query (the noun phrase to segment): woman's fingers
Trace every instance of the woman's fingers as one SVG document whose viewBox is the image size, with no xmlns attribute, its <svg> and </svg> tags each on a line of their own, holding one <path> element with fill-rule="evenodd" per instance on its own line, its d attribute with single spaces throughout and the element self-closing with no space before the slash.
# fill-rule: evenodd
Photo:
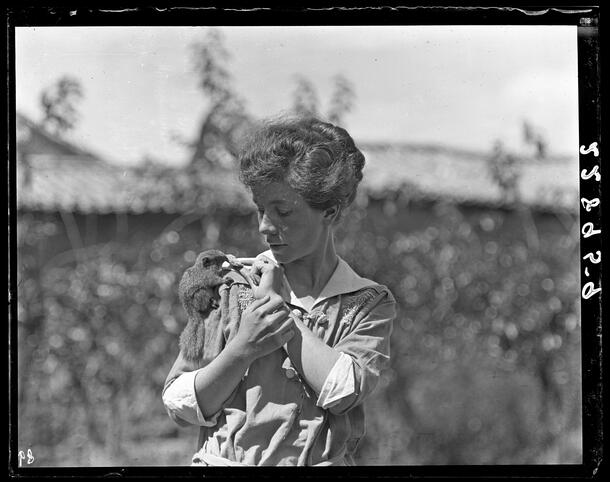
<svg viewBox="0 0 610 482">
<path fill-rule="evenodd" d="M 230 260 L 245 266 L 249 266 L 252 272 L 261 274 L 268 269 L 276 268 L 279 267 L 275 261 L 268 257 L 263 255 L 261 255 L 255 258 L 233 258 Z"/>
<path fill-rule="evenodd" d="M 280 333 L 281 344 L 283 345 L 287 342 L 292 339 L 295 334 L 295 330 L 291 328 L 286 331 Z"/>
<path fill-rule="evenodd" d="M 260 283 L 260 280 L 264 271 L 266 271 L 263 264 L 254 258 L 238 258 L 239 261 L 246 260 L 243 263 L 244 266 L 249 266 L 249 271 L 246 276 L 249 278 L 250 283 L 257 287 Z"/>
<path fill-rule="evenodd" d="M 259 317 L 273 317 L 273 321 L 277 318 L 283 319 L 289 315 L 289 310 L 282 298 L 276 295 L 274 296 L 266 295 L 259 300 L 255 300 L 248 308 L 252 307 L 251 311 L 255 312 Z"/>
<path fill-rule="evenodd" d="M 281 339 L 282 344 L 283 344 L 292 338 L 295 334 L 293 320 L 289 317 L 286 321 L 285 320 L 278 329 L 276 333 Z"/>
<path fill-rule="evenodd" d="M 251 285 L 254 286 L 258 286 L 260 282 L 260 276 L 258 275 L 246 272 L 243 272 L 243 274 Z"/>
<path fill-rule="evenodd" d="M 274 295 L 269 297 L 268 301 L 264 304 L 262 309 L 267 313 L 273 313 L 277 311 L 281 311 L 288 315 L 289 311 L 282 297 L 278 295 Z"/>
<path fill-rule="evenodd" d="M 293 321 L 287 311 L 280 311 L 265 315 L 264 320 L 265 325 L 267 334 L 263 337 L 271 342 L 276 348 L 284 344 L 294 336 L 293 325 Z"/>
<path fill-rule="evenodd" d="M 227 261 L 223 262 L 222 267 L 225 269 L 237 268 L 238 269 L 243 267 L 243 264 L 239 262 L 235 256 L 231 254 L 226 254 Z"/>
<path fill-rule="evenodd" d="M 274 340 L 274 344 L 277 344 L 277 347 L 283 345 L 295 335 L 295 329 L 293 321 L 290 317 L 287 318 L 283 321 L 279 318 L 274 315 L 269 315 L 267 318 L 268 322 L 272 316 L 275 318 L 272 324 L 272 329 L 268 333 L 266 338 Z"/>
<path fill-rule="evenodd" d="M 272 259 L 265 255 L 259 255 L 255 260 L 261 263 L 265 264 L 269 264 L 276 267 L 278 266 L 276 262 Z"/>
<path fill-rule="evenodd" d="M 274 325 L 276 325 L 280 323 L 284 324 L 286 321 L 288 316 L 287 313 L 281 311 L 277 311 L 279 312 L 269 314 L 266 316 L 266 320 L 269 324 Z"/>
<path fill-rule="evenodd" d="M 237 262 L 238 262 L 246 266 L 251 266 L 254 262 L 257 259 L 255 258 L 235 258 Z"/>
<path fill-rule="evenodd" d="M 266 256 L 261 255 L 255 259 L 251 266 L 252 271 L 261 275 L 266 272 L 279 267 L 273 260 Z"/>
<path fill-rule="evenodd" d="M 246 309 L 248 311 L 252 312 L 260 308 L 270 301 L 270 297 L 271 299 L 270 295 L 266 295 L 259 299 L 255 299 Z"/>
<path fill-rule="evenodd" d="M 272 325 L 270 326 L 275 326 L 286 321 L 290 316 L 286 310 L 280 310 L 273 313 L 268 313 L 263 315 L 265 318 L 265 324 Z"/>
</svg>

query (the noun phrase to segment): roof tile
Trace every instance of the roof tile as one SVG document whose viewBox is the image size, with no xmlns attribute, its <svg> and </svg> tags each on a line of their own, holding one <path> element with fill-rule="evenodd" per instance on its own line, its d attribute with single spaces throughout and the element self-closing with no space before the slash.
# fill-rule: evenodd
<svg viewBox="0 0 610 482">
<path fill-rule="evenodd" d="M 239 182 L 235 172 L 220 169 L 206 172 L 156 166 L 129 168 L 112 165 L 90 155 L 56 155 L 30 154 L 17 168 L 17 204 L 20 209 L 49 211 L 62 210 L 89 213 L 129 212 L 136 213 L 162 211 L 172 213 L 221 207 L 249 209 L 251 202 L 246 190 Z M 503 204 L 501 193 L 489 174 L 486 154 L 436 146 L 424 146 L 401 144 L 363 144 L 361 148 L 366 158 L 362 190 L 380 198 L 390 189 L 413 199 L 444 199 L 460 202 L 498 206 Z M 519 191 L 523 202 L 539 209 L 553 210 L 558 208 L 579 212 L 578 192 L 579 188 L 578 159 L 576 155 L 574 159 L 557 158 L 544 161 L 518 160 L 520 170 Z"/>
</svg>

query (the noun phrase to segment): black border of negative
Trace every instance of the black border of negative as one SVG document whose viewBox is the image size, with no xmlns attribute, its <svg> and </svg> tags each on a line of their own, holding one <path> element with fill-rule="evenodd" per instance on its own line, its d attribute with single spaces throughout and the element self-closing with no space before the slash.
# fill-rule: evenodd
<svg viewBox="0 0 610 482">
<path fill-rule="evenodd" d="M 284 478 L 328 476 L 358 478 L 469 478 L 492 477 L 599 479 L 605 467 L 603 459 L 604 434 L 602 373 L 605 362 L 602 350 L 602 286 L 609 286 L 603 273 L 601 258 L 607 233 L 601 226 L 610 226 L 603 211 L 601 154 L 602 68 L 600 45 L 600 6 L 586 5 L 490 6 L 446 6 L 426 7 L 412 5 L 354 6 L 340 2 L 311 4 L 307 7 L 240 4 L 211 5 L 207 2 L 185 2 L 178 6 L 155 4 L 142 5 L 115 2 L 94 6 L 70 5 L 8 6 L 6 10 L 7 67 L 8 81 L 7 131 L 9 214 L 9 273 L 16 273 L 16 258 L 13 248 L 16 244 L 16 219 L 9 213 L 16 213 L 15 184 L 15 152 L 14 29 L 19 26 L 174 25 L 345 25 L 353 24 L 418 25 L 572 25 L 578 28 L 579 115 L 581 262 L 581 308 L 583 399 L 583 463 L 579 465 L 408 466 L 329 467 L 321 468 L 247 468 L 197 467 L 133 467 L 65 468 L 18 467 L 16 392 L 12 387 L 18 377 L 15 350 L 17 343 L 16 329 L 11 329 L 17 318 L 15 281 L 12 276 L 9 292 L 10 321 L 8 325 L 9 354 L 8 388 L 9 398 L 9 476 L 23 478 L 62 477 L 132 477 L 161 478 L 170 477 L 241 478 L 245 477 Z"/>
</svg>

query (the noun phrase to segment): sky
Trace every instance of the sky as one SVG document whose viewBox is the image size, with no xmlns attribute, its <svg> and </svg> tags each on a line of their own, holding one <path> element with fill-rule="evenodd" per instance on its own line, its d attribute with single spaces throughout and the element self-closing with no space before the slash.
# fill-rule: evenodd
<svg viewBox="0 0 610 482">
<path fill-rule="evenodd" d="M 328 104 L 335 74 L 342 74 L 352 82 L 356 97 L 353 111 L 346 115 L 344 125 L 357 142 L 396 142 L 435 144 L 482 151 L 490 150 L 497 139 L 513 150 L 522 149 L 521 127 L 524 120 L 535 126 L 547 141 L 551 154 L 578 155 L 578 106 L 576 26 L 339 26 L 281 27 L 259 26 L 255 27 L 219 27 L 230 55 L 228 65 L 234 87 L 245 101 L 247 110 L 256 118 L 270 117 L 290 108 L 297 74 L 307 77 L 317 87 L 323 110 Z M 80 119 L 69 139 L 117 164 L 138 164 L 146 155 L 176 166 L 188 160 L 188 151 L 174 140 L 179 137 L 193 140 L 208 103 L 198 87 L 190 47 L 205 38 L 205 27 L 17 27 L 15 37 L 15 85 L 17 110 L 35 120 L 41 120 L 40 93 L 64 75 L 75 77 L 82 83 L 84 96 L 78 106 Z"/>
</svg>

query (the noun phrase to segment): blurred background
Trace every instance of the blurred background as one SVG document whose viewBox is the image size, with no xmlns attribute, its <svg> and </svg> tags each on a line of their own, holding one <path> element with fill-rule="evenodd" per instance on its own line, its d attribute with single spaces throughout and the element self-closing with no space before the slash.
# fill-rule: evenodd
<svg viewBox="0 0 610 482">
<path fill-rule="evenodd" d="M 260 119 L 283 112 L 311 112 L 347 128 L 367 158 L 365 173 L 356 201 L 337 232 L 338 252 L 362 275 L 389 286 L 399 303 L 392 339 L 392 366 L 382 376 L 377 392 L 367 401 L 367 433 L 356 459 L 366 465 L 582 463 L 578 168 L 577 63 L 575 26 L 381 27 L 153 27 L 16 27 L 17 247 L 18 343 L 18 448 L 32 453 L 38 466 L 189 465 L 196 444 L 197 428 L 179 428 L 166 416 L 161 399 L 162 384 L 178 352 L 178 337 L 187 320 L 177 295 L 178 280 L 200 251 L 213 247 L 238 256 L 253 256 L 265 249 L 256 229 L 256 214 L 248 194 L 238 183 L 235 159 L 243 132 Z"/>
</svg>

